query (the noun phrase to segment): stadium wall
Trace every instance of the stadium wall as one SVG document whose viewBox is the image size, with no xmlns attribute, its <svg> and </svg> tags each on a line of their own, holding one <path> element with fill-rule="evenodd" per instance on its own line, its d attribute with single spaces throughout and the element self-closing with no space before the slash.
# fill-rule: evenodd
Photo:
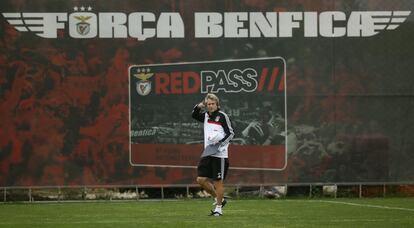
<svg viewBox="0 0 414 228">
<path fill-rule="evenodd" d="M 276 1 L 258 0 L 193 1 L 175 0 L 138 1 L 92 1 L 4 0 L 0 5 L 0 186 L 52 186 L 193 184 L 196 176 L 196 164 L 201 151 L 202 130 L 191 118 L 191 109 L 216 85 L 224 85 L 215 92 L 222 98 L 223 109 L 232 119 L 236 133 L 230 152 L 230 161 L 241 169 L 230 169 L 227 184 L 278 183 L 414 182 L 413 139 L 413 69 L 414 49 L 413 2 L 407 0 L 385 1 Z M 264 79 L 255 89 L 237 88 L 228 75 L 234 70 L 260 69 Z M 198 87 L 203 79 L 191 74 L 202 70 L 215 72 L 217 81 L 210 87 Z M 155 73 L 147 82 L 133 75 L 141 73 Z M 220 68 L 226 76 L 219 79 Z M 152 91 L 142 90 L 147 84 Z M 239 85 L 249 85 L 241 80 Z"/>
</svg>

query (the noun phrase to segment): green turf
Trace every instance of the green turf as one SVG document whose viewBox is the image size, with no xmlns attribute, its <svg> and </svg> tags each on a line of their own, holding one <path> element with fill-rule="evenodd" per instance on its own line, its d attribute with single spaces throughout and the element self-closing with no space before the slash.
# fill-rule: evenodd
<svg viewBox="0 0 414 228">
<path fill-rule="evenodd" d="M 414 198 L 336 199 L 326 198 L 322 199 L 262 200 L 230 200 L 224 209 L 224 217 L 211 217 L 207 216 L 211 206 L 212 200 L 147 201 L 127 202 L 39 203 L 0 204 L 0 227 L 133 227 L 231 227 L 235 228 L 248 227 L 362 227 L 414 227 Z"/>
</svg>

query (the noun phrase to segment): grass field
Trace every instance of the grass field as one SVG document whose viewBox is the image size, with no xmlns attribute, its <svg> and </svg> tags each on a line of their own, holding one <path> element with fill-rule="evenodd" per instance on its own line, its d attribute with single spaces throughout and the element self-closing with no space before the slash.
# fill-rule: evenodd
<svg viewBox="0 0 414 228">
<path fill-rule="evenodd" d="M 120 202 L 77 202 L 55 203 L 36 203 L 0 204 L 0 227 L 133 227 L 231 227 L 235 228 L 246 227 L 414 227 L 414 198 L 381 198 L 359 199 L 339 199 L 324 198 L 320 199 L 243 200 L 230 200 L 224 209 L 224 217 L 211 217 L 207 216 L 211 207 L 212 200 L 179 200 Z"/>
</svg>

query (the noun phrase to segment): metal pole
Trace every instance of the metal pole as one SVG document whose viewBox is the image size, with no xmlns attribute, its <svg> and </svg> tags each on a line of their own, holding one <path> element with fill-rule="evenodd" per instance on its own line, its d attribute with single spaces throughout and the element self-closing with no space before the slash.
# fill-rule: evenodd
<svg viewBox="0 0 414 228">
<path fill-rule="evenodd" d="M 359 198 L 362 198 L 362 184 L 359 184 Z"/>
<path fill-rule="evenodd" d="M 264 194 L 263 193 L 263 185 L 260 185 L 259 192 L 259 197 L 263 198 Z"/>
<path fill-rule="evenodd" d="M 139 190 L 137 185 L 135 186 L 136 192 L 136 200 L 139 200 L 140 196 L 139 198 Z"/>
<path fill-rule="evenodd" d="M 312 196 L 312 184 L 310 184 L 309 191 L 309 198 L 313 197 Z"/>
<path fill-rule="evenodd" d="M 161 198 L 163 201 L 164 197 L 164 189 L 162 185 L 161 187 Z"/>
<path fill-rule="evenodd" d="M 190 186 L 186 185 L 186 195 L 187 193 L 186 197 L 189 198 L 189 187 Z"/>
<path fill-rule="evenodd" d="M 59 186 L 58 188 L 58 202 L 60 202 L 61 193 L 61 189 Z"/>
<path fill-rule="evenodd" d="M 288 195 L 288 186 L 289 185 L 285 184 L 285 192 L 286 190 L 285 195 L 285 199 Z"/>
</svg>

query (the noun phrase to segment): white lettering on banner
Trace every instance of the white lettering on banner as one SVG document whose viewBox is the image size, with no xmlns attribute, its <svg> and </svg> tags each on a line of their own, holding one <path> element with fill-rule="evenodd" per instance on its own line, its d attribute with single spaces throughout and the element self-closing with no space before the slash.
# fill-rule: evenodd
<svg viewBox="0 0 414 228">
<path fill-rule="evenodd" d="M 232 37 L 236 38 L 243 37 L 248 37 L 248 29 L 244 29 L 244 22 L 248 21 L 248 14 L 246 13 L 226 13 L 224 14 L 225 22 L 224 20 L 225 33 L 225 37 Z"/>
<path fill-rule="evenodd" d="M 341 37 L 345 36 L 352 37 L 369 37 L 377 34 L 382 30 L 393 30 L 406 20 L 412 11 L 359 11 L 351 12 L 348 18 L 344 12 L 336 11 L 326 11 L 321 13 L 313 12 L 271 12 L 265 13 L 249 12 L 225 13 L 223 18 L 221 14 L 215 13 L 195 13 L 196 29 L 195 36 L 199 38 L 213 38 L 222 37 L 223 33 L 225 38 L 274 37 L 293 37 L 293 32 L 300 29 L 303 23 L 303 33 L 304 37 L 317 37 L 318 35 L 322 37 Z M 345 22 L 346 26 L 335 25 L 335 22 Z"/>
<path fill-rule="evenodd" d="M 144 22 L 155 22 L 156 18 L 154 14 L 150 13 L 133 13 L 129 15 L 130 26 L 129 27 L 130 36 L 133 37 L 137 38 L 139 40 L 144 40 L 148 38 L 153 37 L 156 35 L 156 30 L 153 28 L 144 28 L 143 25 Z"/>
<path fill-rule="evenodd" d="M 203 37 L 214 38 L 221 37 L 223 34 L 223 29 L 220 23 L 222 23 L 222 15 L 219 13 L 195 13 L 195 37 Z"/>
<path fill-rule="evenodd" d="M 277 37 L 277 19 L 276 14 L 272 13 L 266 13 L 266 16 L 262 13 L 258 13 L 252 12 L 254 13 L 250 13 L 250 37 L 261 37 L 261 33 L 265 37 Z"/>
<path fill-rule="evenodd" d="M 353 37 L 366 37 L 375 35 L 380 31 L 385 29 L 389 30 L 393 30 L 406 20 L 406 18 L 410 13 L 410 11 L 385 11 L 381 12 L 379 11 L 377 12 L 353 12 L 353 16 L 349 18 L 348 26 L 347 31 L 348 29 L 348 36 Z"/>
<path fill-rule="evenodd" d="M 341 37 L 345 35 L 346 35 L 346 28 L 342 27 L 334 27 L 333 25 L 335 21 L 345 21 L 346 17 L 345 13 L 341 12 L 334 12 L 329 11 L 327 12 L 322 12 L 319 17 L 320 19 L 320 24 L 319 22 L 320 28 L 320 34 L 325 37 Z"/>
<path fill-rule="evenodd" d="M 258 84 L 257 79 L 258 75 L 256 71 L 252 68 L 248 68 L 243 70 L 239 69 L 233 69 L 226 74 L 225 70 L 211 71 L 201 71 L 201 93 L 213 92 L 214 93 L 222 91 L 227 92 L 242 92 L 240 91 L 248 92 L 252 92 L 256 91 Z"/>
<path fill-rule="evenodd" d="M 292 37 L 301 33 L 306 37 L 368 37 L 373 36 L 384 30 L 394 30 L 410 16 L 411 11 L 354 11 L 348 14 L 340 11 L 326 11 L 322 12 L 228 12 L 221 13 L 215 12 L 194 12 L 194 24 L 195 38 L 260 38 Z M 20 13 L 11 12 L 2 14 L 15 29 L 21 32 L 32 32 L 43 38 L 57 38 L 58 29 L 67 29 L 70 37 L 75 38 L 126 38 L 131 37 L 143 40 L 150 38 L 184 38 L 185 34 L 184 23 L 179 13 L 173 12 L 161 12 L 158 17 L 152 12 L 133 12 L 129 14 L 118 12 L 99 13 L 87 12 L 61 13 Z"/>
<path fill-rule="evenodd" d="M 99 33 L 99 37 L 104 38 L 127 38 L 128 36 L 128 29 L 126 25 L 125 25 L 127 21 L 127 15 L 122 13 L 99 13 L 99 29 L 100 27 Z"/>
<path fill-rule="evenodd" d="M 283 23 L 283 26 L 279 26 L 280 36 L 281 37 L 292 37 L 293 28 L 300 28 L 300 24 L 299 21 L 302 20 L 302 13 L 300 12 L 288 12 L 284 13 L 280 13 L 279 16 L 279 20 L 282 25 Z"/>
<path fill-rule="evenodd" d="M 157 25 L 157 37 L 162 38 L 167 38 L 171 37 L 178 38 L 184 38 L 184 24 L 181 17 L 178 13 L 162 13 L 159 18 Z"/>
<path fill-rule="evenodd" d="M 146 129 L 142 130 L 132 130 L 131 132 L 131 136 L 137 137 L 142 136 L 154 136 L 156 134 L 156 130 L 154 129 Z"/>
<path fill-rule="evenodd" d="M 318 16 L 317 12 L 305 12 L 304 15 L 304 36 L 307 37 L 317 37 L 318 35 L 318 25 L 317 20 L 318 22 Z"/>
<path fill-rule="evenodd" d="M 77 12 L 69 14 L 69 35 L 73 38 L 94 38 L 98 36 L 100 38 L 127 38 L 128 36 L 143 40 L 154 37 L 161 38 L 184 38 L 184 24 L 179 13 L 161 13 L 158 20 L 153 13 L 141 13 L 137 12 L 129 14 L 127 22 L 127 14 L 123 13 L 101 13 L 97 14 L 89 12 Z M 3 16 L 8 19 L 10 24 L 15 26 L 16 30 L 21 31 L 31 31 L 40 37 L 49 38 L 57 38 L 57 30 L 66 28 L 64 22 L 68 20 L 68 13 L 3 13 Z M 151 27 L 147 28 L 143 24 L 147 22 L 156 22 L 156 28 Z"/>
</svg>

